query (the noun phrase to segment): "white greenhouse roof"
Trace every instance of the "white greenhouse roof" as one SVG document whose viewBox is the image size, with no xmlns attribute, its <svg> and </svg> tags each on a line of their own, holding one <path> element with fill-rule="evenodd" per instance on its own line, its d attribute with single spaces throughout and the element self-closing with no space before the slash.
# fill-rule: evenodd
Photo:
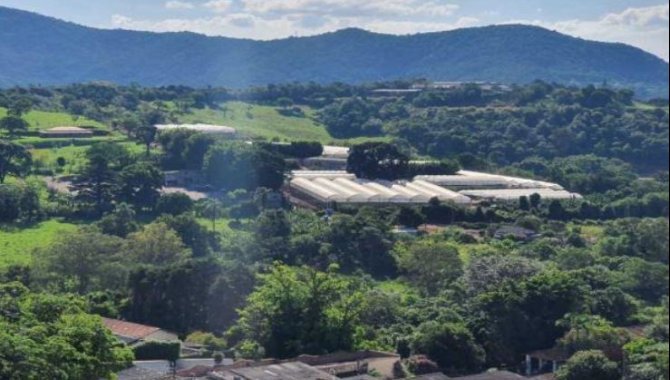
<svg viewBox="0 0 670 380">
<path fill-rule="evenodd" d="M 219 125 L 202 124 L 198 123 L 199 124 L 158 124 L 154 126 L 160 131 L 162 130 L 179 129 L 186 129 L 204 133 L 217 134 L 236 134 L 236 129 L 231 127 Z"/>
<path fill-rule="evenodd" d="M 530 197 L 531 195 L 535 193 L 539 194 L 542 199 L 580 199 L 582 198 L 581 194 L 569 192 L 565 190 L 554 190 L 546 188 L 526 188 L 522 189 L 496 189 L 474 190 L 463 190 L 458 193 L 474 198 L 480 198 L 507 201 L 516 201 L 522 196 Z"/>
<path fill-rule="evenodd" d="M 312 178 L 320 178 L 318 177 L 327 178 L 345 178 L 356 179 L 355 175 L 342 170 L 293 170 L 290 175 L 295 178 L 297 177 Z"/>
<path fill-rule="evenodd" d="M 453 191 L 422 181 L 414 182 L 400 181 L 396 182 L 363 180 L 358 180 L 347 177 L 313 176 L 293 176 L 290 182 L 290 188 L 302 192 L 321 202 L 364 203 L 409 203 L 418 204 L 427 203 L 431 198 L 436 198 L 442 201 L 449 201 L 461 204 L 467 204 L 471 202 L 469 198 Z"/>
<path fill-rule="evenodd" d="M 563 187 L 555 183 L 548 182 L 516 177 L 485 173 L 465 170 L 461 170 L 456 173 L 463 176 L 479 178 L 495 178 L 507 182 L 509 187 L 528 188 L 547 188 L 555 190 L 563 190 Z"/>
</svg>

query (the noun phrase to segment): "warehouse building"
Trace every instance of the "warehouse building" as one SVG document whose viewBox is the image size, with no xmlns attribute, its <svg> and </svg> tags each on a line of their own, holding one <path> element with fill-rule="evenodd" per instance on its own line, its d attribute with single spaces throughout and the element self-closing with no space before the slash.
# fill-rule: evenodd
<svg viewBox="0 0 670 380">
<path fill-rule="evenodd" d="M 539 189 L 564 190 L 564 188 L 558 184 L 554 183 L 524 178 L 486 173 L 464 170 L 459 170 L 456 175 L 421 175 L 414 178 L 433 183 L 437 185 L 457 190 L 464 189 L 512 189 L 516 188 L 527 189 Z"/>
<path fill-rule="evenodd" d="M 357 179 L 348 173 L 342 172 L 316 174 L 312 175 L 302 171 L 296 171 L 289 182 L 289 188 L 292 194 L 315 203 L 326 205 L 334 203 L 345 204 L 425 204 L 434 198 L 444 202 L 452 202 L 458 204 L 468 204 L 472 201 L 468 197 L 458 193 L 424 181 L 397 181 L 369 180 Z"/>
</svg>

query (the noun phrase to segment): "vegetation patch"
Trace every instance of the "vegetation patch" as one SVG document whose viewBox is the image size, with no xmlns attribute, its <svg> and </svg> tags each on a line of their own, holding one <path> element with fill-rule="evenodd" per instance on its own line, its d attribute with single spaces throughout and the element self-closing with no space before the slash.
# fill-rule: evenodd
<svg viewBox="0 0 670 380">
<path fill-rule="evenodd" d="M 12 226 L 3 226 L 0 230 L 0 267 L 4 267 L 17 264 L 29 264 L 31 261 L 31 254 L 34 249 L 45 247 L 52 243 L 57 236 L 63 233 L 76 230 L 77 226 L 74 224 L 63 222 L 56 219 L 50 219 L 24 228 Z"/>
</svg>

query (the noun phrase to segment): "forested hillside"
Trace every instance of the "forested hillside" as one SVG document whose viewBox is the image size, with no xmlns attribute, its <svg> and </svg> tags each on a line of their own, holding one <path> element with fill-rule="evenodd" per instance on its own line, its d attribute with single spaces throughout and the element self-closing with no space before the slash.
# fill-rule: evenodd
<svg viewBox="0 0 670 380">
<path fill-rule="evenodd" d="M 582 85 L 608 83 L 612 85 L 634 88 L 642 98 L 668 96 L 668 63 L 650 54 L 631 46 L 582 40 L 540 28 L 521 25 L 496 26 L 403 36 L 381 35 L 353 28 L 311 37 L 282 39 L 266 42 L 218 37 L 207 37 L 190 33 L 154 33 L 93 29 L 26 12 L 0 7 L 0 86 L 23 85 L 47 85 L 102 80 L 121 84 L 166 85 L 217 86 L 245 87 L 251 85 L 314 81 L 322 84 L 337 81 L 352 83 L 410 78 L 423 78 L 446 81 L 488 81 L 504 83 L 527 83 L 537 79 L 553 82 Z"/>
</svg>

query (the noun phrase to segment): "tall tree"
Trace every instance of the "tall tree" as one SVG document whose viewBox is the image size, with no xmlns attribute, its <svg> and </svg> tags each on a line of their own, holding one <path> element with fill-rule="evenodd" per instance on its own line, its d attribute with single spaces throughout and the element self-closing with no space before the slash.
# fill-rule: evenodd
<svg viewBox="0 0 670 380">
<path fill-rule="evenodd" d="M 160 196 L 159 189 L 164 185 L 164 178 L 162 172 L 157 166 L 147 162 L 139 162 L 125 167 L 119 172 L 117 180 L 117 188 L 116 197 L 139 208 L 153 208 Z"/>
<path fill-rule="evenodd" d="M 18 116 L 9 115 L 0 119 L 0 129 L 7 131 L 8 135 L 12 137 L 16 136 L 19 132 L 25 132 L 28 128 L 28 124 L 25 120 Z"/>
<path fill-rule="evenodd" d="M 379 179 L 396 179 L 403 176 L 406 171 L 409 158 L 397 149 L 397 147 L 391 144 L 382 142 L 369 142 L 357 145 L 351 148 L 347 161 L 347 171 L 353 173 L 358 177 L 362 178 Z"/>
<path fill-rule="evenodd" d="M 0 183 L 4 183 L 5 178 L 9 174 L 17 176 L 23 176 L 29 171 L 32 160 L 31 154 L 29 152 L 26 148 L 19 144 L 4 140 L 0 140 Z"/>
</svg>

